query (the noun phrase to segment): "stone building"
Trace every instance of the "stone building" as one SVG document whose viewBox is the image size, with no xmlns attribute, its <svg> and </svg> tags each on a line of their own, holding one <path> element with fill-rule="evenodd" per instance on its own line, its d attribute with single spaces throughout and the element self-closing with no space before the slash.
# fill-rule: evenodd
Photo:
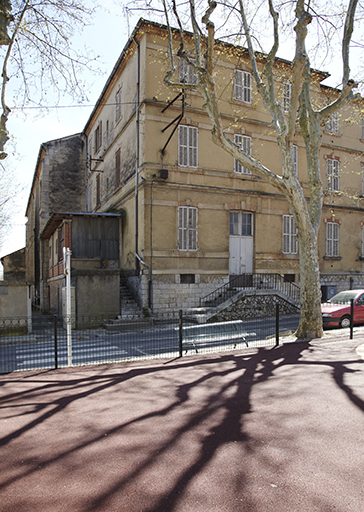
<svg viewBox="0 0 364 512">
<path fill-rule="evenodd" d="M 48 310 L 47 274 L 48 248 L 40 243 L 40 235 L 53 212 L 60 211 L 83 211 L 85 207 L 85 178 L 84 141 L 81 133 L 43 143 L 39 150 L 26 211 L 27 222 L 26 229 L 26 267 L 27 279 L 31 284 L 31 296 L 34 304 Z"/>
<path fill-rule="evenodd" d="M 114 68 L 85 127 L 87 172 L 87 210 L 94 212 L 118 212 L 122 219 L 122 234 L 120 244 L 120 269 L 143 306 L 158 309 L 196 306 L 200 298 L 227 282 L 235 275 L 258 273 L 277 273 L 298 284 L 300 276 L 298 248 L 293 216 L 285 199 L 277 190 L 252 174 L 211 141 L 211 122 L 202 107 L 202 97 L 195 90 L 175 91 L 164 85 L 163 79 L 169 66 L 166 26 L 140 20 Z M 332 285 L 338 288 L 359 287 L 363 281 L 363 156 L 364 142 L 362 119 L 359 114 L 362 104 L 359 99 L 329 120 L 322 128 L 322 145 L 320 161 L 325 192 L 319 247 L 320 268 L 323 286 Z M 247 50 L 221 43 L 214 79 L 220 92 L 219 105 L 226 132 L 234 141 L 277 173 L 281 174 L 281 158 L 270 116 L 265 110 L 253 82 Z M 304 191 L 308 195 L 306 152 L 301 134 L 297 131 L 294 142 L 294 160 Z M 289 103 L 290 63 L 277 58 L 276 89 L 283 103 Z M 322 84 L 329 74 L 312 70 L 313 100 L 322 103 L 338 92 Z M 193 84 L 196 77 L 192 68 L 180 60 L 175 79 Z"/>
<path fill-rule="evenodd" d="M 299 284 L 300 276 L 298 248 L 295 223 L 287 201 L 275 188 L 249 172 L 212 141 L 210 120 L 204 110 L 202 97 L 193 89 L 173 90 L 164 85 L 163 79 L 169 66 L 167 30 L 163 25 L 140 20 L 114 67 L 84 128 L 82 133 L 43 144 L 40 149 L 27 209 L 27 279 L 32 282 L 32 297 L 45 311 L 60 305 L 61 273 L 50 275 L 55 269 L 52 259 L 52 242 L 69 219 L 75 224 L 92 216 L 114 215 L 119 224 L 118 261 L 114 269 L 133 292 L 141 308 L 159 310 L 196 307 L 200 299 L 237 276 L 250 276 L 254 274 L 277 274 L 287 281 Z M 324 295 L 333 290 L 364 286 L 363 256 L 364 210 L 363 164 L 364 132 L 362 99 L 358 97 L 354 102 L 332 117 L 322 126 L 321 175 L 324 186 L 324 201 L 319 244 L 319 261 Z M 220 42 L 215 78 L 220 92 L 219 106 L 227 135 L 273 171 L 281 173 L 281 158 L 270 116 L 265 110 L 253 82 L 247 50 Z M 304 192 L 309 197 L 305 145 L 298 129 L 294 138 L 293 157 Z M 289 104 L 290 86 L 290 62 L 277 58 L 276 88 L 283 105 Z M 328 73 L 312 70 L 312 91 L 315 103 L 322 104 L 338 91 L 323 85 Z M 179 60 L 175 80 L 195 85 L 196 77 L 192 68 Z M 74 270 L 81 271 L 80 264 L 75 255 L 72 265 Z M 58 253 L 57 265 L 62 265 L 62 254 Z"/>
</svg>

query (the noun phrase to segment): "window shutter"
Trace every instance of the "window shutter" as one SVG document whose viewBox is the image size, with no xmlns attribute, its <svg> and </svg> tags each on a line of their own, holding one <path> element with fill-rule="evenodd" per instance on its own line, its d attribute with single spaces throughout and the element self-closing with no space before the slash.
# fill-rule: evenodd
<svg viewBox="0 0 364 512">
<path fill-rule="evenodd" d="M 332 159 L 327 159 L 327 186 L 328 190 L 332 190 L 332 185 L 333 187 L 332 180 Z"/>
<path fill-rule="evenodd" d="M 251 74 L 247 72 L 244 72 L 244 102 L 249 103 L 251 103 Z"/>
<path fill-rule="evenodd" d="M 242 167 L 240 163 L 237 159 L 234 159 L 234 172 L 237 173 L 242 173 Z M 240 146 L 242 145 L 242 136 L 238 134 L 235 134 L 234 137 L 234 143 Z"/>
<path fill-rule="evenodd" d="M 121 159 L 121 152 L 119 148 L 115 154 L 115 188 L 119 187 L 120 183 L 120 177 Z"/>
<path fill-rule="evenodd" d="M 188 250 L 197 250 L 197 208 L 189 208 L 189 217 L 188 244 Z"/>
<path fill-rule="evenodd" d="M 333 223 L 333 256 L 339 256 L 339 224 L 337 223 Z"/>
<path fill-rule="evenodd" d="M 182 251 L 197 250 L 197 208 L 193 207 L 182 206 L 178 208 L 178 249 Z"/>
<path fill-rule="evenodd" d="M 234 98 L 240 100 L 244 99 L 243 98 L 242 91 L 242 71 L 240 70 L 235 70 L 234 83 Z"/>
<path fill-rule="evenodd" d="M 282 252 L 285 254 L 289 254 L 290 245 L 289 241 L 290 235 L 289 237 L 290 227 L 290 216 L 288 215 L 283 215 L 283 233 L 282 248 Z"/>
<path fill-rule="evenodd" d="M 332 223 L 330 222 L 329 221 L 326 225 L 326 252 L 327 256 L 332 256 Z"/>
<path fill-rule="evenodd" d="M 295 175 L 297 175 L 298 169 L 298 149 L 296 145 L 292 145 L 292 156 L 293 170 Z"/>
<path fill-rule="evenodd" d="M 179 165 L 183 166 L 187 166 L 187 161 L 188 131 L 188 127 L 186 126 L 181 126 L 180 124 L 179 129 L 179 152 L 178 159 Z"/>
<path fill-rule="evenodd" d="M 189 160 L 189 165 L 192 167 L 197 167 L 198 165 L 198 133 L 197 129 L 193 127 L 189 127 L 189 153 L 190 151 Z"/>
</svg>

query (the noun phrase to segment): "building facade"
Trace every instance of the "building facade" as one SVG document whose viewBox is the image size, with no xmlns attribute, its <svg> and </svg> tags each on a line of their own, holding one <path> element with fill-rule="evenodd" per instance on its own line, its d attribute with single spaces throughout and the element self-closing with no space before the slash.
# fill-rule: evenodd
<svg viewBox="0 0 364 512">
<path fill-rule="evenodd" d="M 40 147 L 36 164 L 30 193 L 26 210 L 27 223 L 26 228 L 26 280 L 31 283 L 31 295 L 33 304 L 39 306 L 44 310 L 49 310 L 47 282 L 49 257 L 47 244 L 41 242 L 41 233 L 53 213 L 59 211 L 85 211 L 85 173 L 84 136 L 80 133 L 44 143 Z"/>
<path fill-rule="evenodd" d="M 85 127 L 87 174 L 86 208 L 91 212 L 113 212 L 121 215 L 120 269 L 143 306 L 157 309 L 196 307 L 199 299 L 228 281 L 234 275 L 257 273 L 277 273 L 299 284 L 299 258 L 295 223 L 287 201 L 275 188 L 253 175 L 214 143 L 211 136 L 212 125 L 203 108 L 203 100 L 197 91 L 169 89 L 162 81 L 169 66 L 166 27 L 141 20 L 115 66 Z M 363 105 L 359 98 L 330 119 L 322 129 L 322 145 L 320 157 L 321 176 L 324 187 L 324 201 L 319 244 L 319 257 L 322 285 L 339 289 L 364 286 L 363 257 L 363 225 L 364 217 L 363 160 L 364 138 L 361 112 Z M 276 173 L 281 174 L 281 158 L 270 116 L 265 110 L 252 79 L 250 63 L 246 49 L 222 44 L 214 73 L 219 93 L 219 105 L 226 133 L 246 151 Z M 284 108 L 289 109 L 290 93 L 290 62 L 277 60 L 276 89 Z M 298 129 L 294 140 L 293 157 L 304 192 L 308 198 L 306 150 Z M 338 92 L 321 84 L 328 74 L 312 70 L 312 91 L 314 102 L 321 106 Z M 181 61 L 176 72 L 175 81 L 197 83 L 194 70 Z"/>
</svg>

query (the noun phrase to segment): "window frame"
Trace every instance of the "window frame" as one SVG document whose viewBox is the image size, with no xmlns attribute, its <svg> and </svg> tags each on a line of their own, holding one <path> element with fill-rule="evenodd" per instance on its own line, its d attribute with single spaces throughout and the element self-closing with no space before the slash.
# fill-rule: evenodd
<svg viewBox="0 0 364 512">
<path fill-rule="evenodd" d="M 118 148 L 115 153 L 115 189 L 116 189 L 120 186 L 121 178 L 121 148 Z"/>
<path fill-rule="evenodd" d="M 340 190 L 339 186 L 340 184 L 339 179 L 340 167 L 340 163 L 338 159 L 332 158 L 327 158 L 326 164 L 327 168 L 326 170 L 327 184 L 327 190 L 331 192 L 336 192 Z"/>
<path fill-rule="evenodd" d="M 298 173 L 298 146 L 294 144 L 292 146 L 292 155 L 293 171 L 297 177 Z"/>
<path fill-rule="evenodd" d="M 234 100 L 241 101 L 247 104 L 251 104 L 252 100 L 252 78 L 250 72 L 237 69 L 235 69 L 234 76 Z"/>
<path fill-rule="evenodd" d="M 293 215 L 289 214 L 282 215 L 282 254 L 291 254 L 296 255 L 298 252 L 297 227 Z"/>
<path fill-rule="evenodd" d="M 251 137 L 246 135 L 238 134 L 234 134 L 234 143 L 240 146 L 243 152 L 249 156 L 251 156 Z M 241 164 L 235 157 L 234 160 L 234 173 L 239 174 L 251 175 L 253 173 Z"/>
<path fill-rule="evenodd" d="M 339 257 L 339 223 L 334 221 L 327 221 L 326 226 L 326 257 Z"/>
<path fill-rule="evenodd" d="M 120 86 L 115 95 L 115 123 L 118 123 L 121 119 L 122 118 L 121 107 L 122 101 L 121 103 L 122 86 L 121 88 Z"/>
<path fill-rule="evenodd" d="M 290 107 L 291 103 L 291 98 L 292 84 L 289 82 L 284 82 L 283 84 L 282 99 L 283 109 L 285 113 L 289 112 Z"/>
<path fill-rule="evenodd" d="M 96 208 L 100 207 L 101 205 L 101 175 L 100 173 L 96 175 Z"/>
<path fill-rule="evenodd" d="M 331 133 L 332 134 L 338 134 L 339 132 L 339 112 L 337 111 L 330 114 L 325 127 L 327 132 Z"/>
<path fill-rule="evenodd" d="M 101 150 L 102 146 L 102 121 L 100 120 L 94 132 L 94 153 L 95 155 Z"/>
<path fill-rule="evenodd" d="M 196 69 L 185 61 L 182 57 L 180 57 L 178 63 L 178 75 L 179 83 L 183 83 L 189 85 L 198 85 L 198 75 Z"/>
<path fill-rule="evenodd" d="M 198 168 L 198 128 L 193 126 L 185 125 L 179 125 L 178 130 L 178 165 L 182 167 L 189 167 Z"/>
<path fill-rule="evenodd" d="M 198 250 L 198 208 L 191 206 L 179 206 L 177 214 L 178 215 L 177 238 L 177 245 L 178 251 L 187 252 L 192 251 L 194 252 Z"/>
</svg>

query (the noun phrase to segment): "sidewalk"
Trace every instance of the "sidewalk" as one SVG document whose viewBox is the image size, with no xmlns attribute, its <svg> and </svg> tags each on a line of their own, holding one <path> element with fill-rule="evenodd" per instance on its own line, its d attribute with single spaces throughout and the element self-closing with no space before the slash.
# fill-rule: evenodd
<svg viewBox="0 0 364 512">
<path fill-rule="evenodd" d="M 356 350 L 359 345 L 364 345 L 364 332 L 355 330 L 353 341 L 337 329 L 318 341 L 291 343 L 275 348 L 246 349 L 240 352 L 196 356 L 180 359 L 0 375 L 1 409 L 0 512 L 10 512 L 280 512 L 286 510 L 290 512 L 362 512 L 364 508 L 364 365 Z"/>
</svg>

